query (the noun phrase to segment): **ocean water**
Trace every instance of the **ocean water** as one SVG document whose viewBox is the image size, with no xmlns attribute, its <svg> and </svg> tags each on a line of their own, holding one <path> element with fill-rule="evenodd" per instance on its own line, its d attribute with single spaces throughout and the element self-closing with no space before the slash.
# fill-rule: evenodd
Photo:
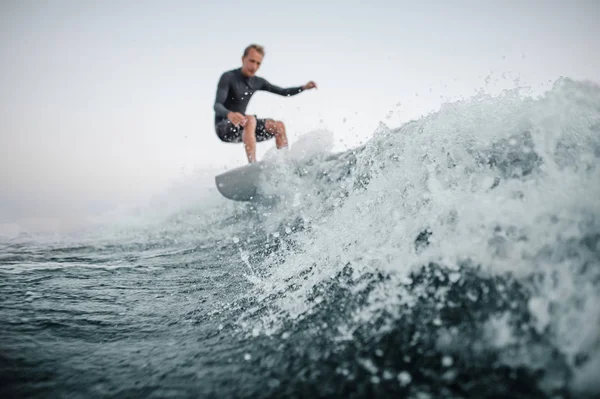
<svg viewBox="0 0 600 399">
<path fill-rule="evenodd" d="M 87 230 L 49 236 L 22 235 L 0 240 L 0 397 L 79 398 L 109 397 L 142 398 L 408 397 L 413 398 L 521 397 L 525 398 L 600 397 L 600 86 L 561 78 L 543 95 L 533 97 L 514 89 L 495 96 L 481 95 L 442 106 L 439 111 L 392 129 L 382 124 L 365 145 L 340 153 L 331 153 L 331 141 L 320 131 L 286 154 L 272 152 L 267 159 L 277 167 L 260 182 L 260 202 L 229 202 L 216 191 L 212 179 L 191 179 L 138 209 L 107 215 Z"/>
</svg>

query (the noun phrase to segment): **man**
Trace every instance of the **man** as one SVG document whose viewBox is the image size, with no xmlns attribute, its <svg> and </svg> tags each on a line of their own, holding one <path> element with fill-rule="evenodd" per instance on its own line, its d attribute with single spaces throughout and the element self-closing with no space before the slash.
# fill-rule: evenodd
<svg viewBox="0 0 600 399">
<path fill-rule="evenodd" d="M 218 136 L 223 142 L 244 142 L 247 158 L 250 163 L 256 162 L 256 142 L 264 141 L 275 137 L 277 149 L 287 147 L 287 138 L 284 122 L 269 119 L 261 119 L 251 115 L 245 115 L 246 108 L 253 94 L 261 90 L 284 96 L 293 96 L 305 90 L 317 88 L 316 82 L 311 81 L 302 86 L 284 89 L 273 85 L 263 78 L 255 76 L 262 62 L 265 52 L 262 46 L 255 44 L 250 44 L 245 50 L 242 57 L 242 67 L 222 73 L 219 81 L 214 105 L 215 117 L 215 129 Z"/>
</svg>

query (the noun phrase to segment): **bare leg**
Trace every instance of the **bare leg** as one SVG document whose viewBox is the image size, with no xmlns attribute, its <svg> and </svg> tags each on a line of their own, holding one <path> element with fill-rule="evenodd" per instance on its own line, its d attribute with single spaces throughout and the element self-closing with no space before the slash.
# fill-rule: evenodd
<svg viewBox="0 0 600 399">
<path fill-rule="evenodd" d="M 286 148 L 288 144 L 284 122 L 271 120 L 266 120 L 265 125 L 266 129 L 274 134 L 276 141 L 276 145 L 277 149 Z"/>
<path fill-rule="evenodd" d="M 256 162 L 256 126 L 257 122 L 255 117 L 249 116 L 247 121 L 244 127 L 243 134 L 242 138 L 244 143 L 248 161 L 250 163 Z"/>
</svg>

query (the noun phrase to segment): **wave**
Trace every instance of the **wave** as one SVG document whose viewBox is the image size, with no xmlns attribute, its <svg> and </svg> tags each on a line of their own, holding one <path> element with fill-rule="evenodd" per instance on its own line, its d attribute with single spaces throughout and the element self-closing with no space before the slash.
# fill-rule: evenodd
<svg viewBox="0 0 600 399">
<path fill-rule="evenodd" d="M 55 275 L 94 276 L 102 309 L 104 297 L 124 307 L 132 332 L 150 325 L 153 338 L 158 330 L 181 341 L 156 355 L 156 363 L 173 365 L 163 387 L 237 397 L 331 396 L 336 397 L 396 396 L 407 397 L 510 397 L 599 396 L 600 387 L 595 377 L 600 369 L 600 167 L 600 86 L 561 78 L 547 93 L 535 98 L 516 88 L 495 96 L 483 95 L 444 105 L 437 111 L 393 129 L 381 124 L 366 144 L 344 152 L 333 154 L 331 132 L 314 131 L 292 146 L 289 152 L 273 151 L 265 158 L 274 168 L 263 176 L 259 186 L 260 201 L 247 203 L 224 200 L 214 186 L 214 171 L 206 171 L 179 183 L 147 205 L 103 215 L 88 230 L 46 239 L 24 236 L 2 242 L 0 262 L 8 279 L 4 290 L 16 290 L 11 300 L 37 302 L 41 278 L 51 283 Z M 88 284 L 81 278 L 81 287 L 59 285 L 66 298 L 89 306 Z M 228 372 L 213 372 L 208 380 L 187 380 L 188 373 L 226 362 Z M 144 308 L 129 310 L 130 297 L 146 305 L 150 291 L 164 302 L 151 302 L 154 310 L 151 324 Z M 93 344 L 121 335 L 123 330 L 94 330 Z M 58 386 L 73 379 L 67 370 L 53 381 Z M 112 284 L 128 288 L 127 295 L 112 296 Z M 114 365 L 121 363 L 124 346 L 115 346 Z M 106 308 L 106 318 L 121 321 L 123 315 Z M 156 366 L 156 378 L 166 376 L 164 366 Z M 59 296 L 54 302 L 40 302 L 60 307 L 64 298 Z M 70 335 L 77 328 L 61 326 Z"/>
<path fill-rule="evenodd" d="M 600 366 L 600 180 L 600 88 L 592 83 L 561 79 L 545 94 L 534 99 L 515 89 L 496 96 L 484 95 L 442 106 L 441 110 L 392 130 L 382 124 L 364 146 L 338 154 L 319 153 L 299 161 L 282 161 L 276 173 L 266 176 L 259 190 L 275 201 L 252 205 L 271 244 L 259 249 L 243 239 L 236 242 L 254 288 L 250 307 L 245 305 L 239 323 L 251 332 L 273 337 L 299 330 L 311 332 L 327 329 L 328 343 L 362 341 L 365 348 L 376 342 L 391 342 L 384 355 L 369 358 L 363 371 L 377 380 L 409 378 L 403 372 L 408 366 L 404 359 L 426 347 L 456 366 L 415 367 L 411 378 L 424 379 L 428 370 L 443 382 L 468 386 L 468 364 L 479 366 L 493 354 L 495 367 L 523 367 L 536 377 L 538 388 L 547 395 L 567 391 L 600 393 L 600 386 L 591 378 Z M 345 368 L 342 377 L 354 374 Z"/>
</svg>

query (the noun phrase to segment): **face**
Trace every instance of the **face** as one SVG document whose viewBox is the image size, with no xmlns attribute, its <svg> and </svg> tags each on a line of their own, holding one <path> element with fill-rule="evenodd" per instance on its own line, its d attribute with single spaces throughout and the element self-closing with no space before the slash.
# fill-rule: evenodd
<svg viewBox="0 0 600 399">
<path fill-rule="evenodd" d="M 262 62 L 263 56 L 259 52 L 254 49 L 250 49 L 247 56 L 242 57 L 243 66 L 242 64 L 242 73 L 246 76 L 250 77 L 255 75 L 260 66 Z"/>
</svg>

